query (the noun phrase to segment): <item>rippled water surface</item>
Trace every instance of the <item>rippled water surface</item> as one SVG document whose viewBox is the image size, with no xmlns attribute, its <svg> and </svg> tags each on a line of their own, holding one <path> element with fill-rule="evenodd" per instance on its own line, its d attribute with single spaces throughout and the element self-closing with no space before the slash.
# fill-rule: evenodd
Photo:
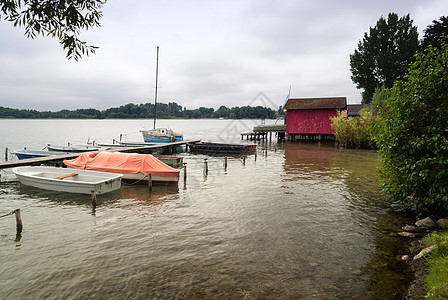
<svg viewBox="0 0 448 300">
<path fill-rule="evenodd" d="M 389 235 L 408 221 L 394 211 L 379 192 L 376 168 L 380 163 L 378 155 L 373 151 L 341 150 L 332 145 L 295 143 L 259 142 L 257 153 L 246 157 L 229 157 L 227 169 L 223 167 L 224 157 L 183 153 L 187 168 L 187 182 L 181 180 L 176 187 L 154 187 L 151 192 L 144 186 L 124 186 L 118 191 L 98 197 L 99 205 L 93 210 L 88 196 L 50 192 L 21 185 L 9 171 L 1 171 L 0 196 L 0 216 L 18 208 L 22 211 L 24 229 L 21 236 L 16 236 L 14 216 L 0 218 L 0 299 L 241 299 L 249 297 L 256 299 L 388 299 L 399 298 L 409 279 L 404 265 L 395 258 L 407 249 L 404 240 Z M 150 120 L 117 121 L 113 120 L 0 120 L 0 150 L 24 148 L 41 149 L 47 144 L 85 143 L 89 138 L 102 142 L 109 142 L 120 135 L 131 140 L 141 139 L 137 130 L 151 127 Z M 161 124 L 183 132 L 186 139 L 199 138 L 216 141 L 241 142 L 239 133 L 250 130 L 254 125 L 252 121 L 200 120 L 160 120 Z M 209 174 L 204 173 L 204 158 L 208 161 Z"/>
</svg>

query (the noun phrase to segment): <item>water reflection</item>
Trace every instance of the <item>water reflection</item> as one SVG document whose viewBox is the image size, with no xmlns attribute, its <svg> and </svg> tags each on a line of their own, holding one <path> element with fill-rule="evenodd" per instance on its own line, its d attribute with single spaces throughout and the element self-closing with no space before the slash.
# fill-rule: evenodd
<svg viewBox="0 0 448 300">
<path fill-rule="evenodd" d="M 344 170 L 339 175 L 345 186 L 347 208 L 351 213 L 352 218 L 367 230 L 372 239 L 371 246 L 373 251 L 369 261 L 361 270 L 370 276 L 368 289 L 373 297 L 385 299 L 390 298 L 401 298 L 410 279 L 410 270 L 407 265 L 396 258 L 407 252 L 411 241 L 399 238 L 394 234 L 406 223 L 412 222 L 399 211 L 394 210 L 392 205 L 380 191 L 379 180 L 376 169 L 381 164 L 379 155 L 374 151 L 345 150 L 338 150 L 334 163 L 334 168 Z"/>
<path fill-rule="evenodd" d="M 333 285 L 337 288 L 339 295 L 352 295 L 364 289 L 368 291 L 368 299 L 385 299 L 400 298 L 410 279 L 408 266 L 395 258 L 400 254 L 405 253 L 409 243 L 389 234 L 398 231 L 405 220 L 399 213 L 391 209 L 391 205 L 380 192 L 379 181 L 376 170 L 380 163 L 380 158 L 375 151 L 337 149 L 333 146 L 304 144 L 291 144 L 285 143 L 284 177 L 282 187 L 284 193 L 302 203 L 302 225 L 307 224 L 307 231 L 316 230 L 316 235 L 310 244 L 316 243 L 323 238 L 320 249 L 325 249 L 321 254 L 340 262 L 348 257 L 353 257 L 347 265 L 347 270 L 352 275 L 344 275 L 346 282 L 334 280 Z M 319 231 L 310 225 L 308 220 L 311 216 L 318 223 Z M 320 261 L 314 256 L 313 263 Z M 329 248 L 329 239 L 334 241 Z M 338 254 L 339 251 L 344 251 L 345 255 Z"/>
<path fill-rule="evenodd" d="M 394 255 L 400 251 L 400 239 L 388 236 L 403 219 L 391 210 L 379 192 L 375 169 L 378 159 L 374 152 L 341 150 L 329 145 L 260 143 L 258 156 L 248 156 L 244 166 L 241 158 L 228 158 L 228 168 L 224 171 L 223 158 L 208 157 L 209 175 L 204 181 L 204 155 L 188 155 L 188 188 L 154 186 L 151 191 L 146 185 L 124 186 L 117 192 L 98 196 L 99 206 L 92 217 L 89 195 L 65 195 L 23 187 L 17 182 L 0 186 L 0 196 L 8 209 L 24 208 L 24 236 L 20 243 L 20 255 L 10 250 L 14 236 L 8 235 L 7 241 L 1 241 L 0 261 L 5 264 L 0 278 L 6 279 L 0 286 L 0 297 L 42 298 L 49 295 L 62 298 L 206 299 L 242 299 L 249 293 L 253 299 L 388 299 L 406 280 Z M 10 230 L 4 232 L 15 233 L 12 220 Z M 9 283 L 11 273 L 17 280 Z M 48 269 L 48 260 L 54 267 Z"/>
<path fill-rule="evenodd" d="M 170 184 L 172 185 L 160 186 L 153 186 L 151 190 L 149 187 L 144 185 L 124 186 L 118 191 L 120 191 L 121 199 L 134 199 L 143 202 L 147 202 L 154 205 L 160 205 L 170 197 L 168 196 L 176 195 L 180 192 L 177 184 Z"/>
<path fill-rule="evenodd" d="M 53 205 L 73 205 L 88 206 L 92 206 L 92 199 L 91 195 L 84 194 L 68 193 L 41 189 L 24 185 L 18 183 L 16 187 L 16 191 L 22 198 L 37 199 L 41 201 L 49 202 Z M 97 205 L 103 205 L 115 201 L 120 198 L 119 190 L 104 194 L 97 195 Z"/>
</svg>

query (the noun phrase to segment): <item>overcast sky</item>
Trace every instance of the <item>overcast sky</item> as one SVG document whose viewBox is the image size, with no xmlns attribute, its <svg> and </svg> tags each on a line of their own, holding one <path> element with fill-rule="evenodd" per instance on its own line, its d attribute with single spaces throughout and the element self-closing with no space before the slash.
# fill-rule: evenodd
<svg viewBox="0 0 448 300">
<path fill-rule="evenodd" d="M 229 0 L 225 1 L 201 0 L 184 1 L 178 0 L 155 1 L 141 0 L 109 0 L 103 10 L 102 26 L 81 33 L 81 39 L 101 48 L 94 54 L 77 61 L 66 59 L 64 51 L 55 38 L 43 37 L 32 40 L 25 37 L 23 28 L 13 27 L 11 22 L 0 21 L 0 106 L 24 109 L 52 110 L 87 108 L 105 109 L 131 103 L 140 104 L 154 101 L 156 49 L 160 45 L 158 102 L 175 102 L 188 109 L 194 109 L 201 106 L 218 108 L 222 105 L 229 107 L 261 104 L 278 107 L 283 104 L 290 88 L 292 97 L 345 96 L 350 104 L 361 103 L 360 93 L 350 79 L 349 55 L 355 50 L 364 33 L 374 26 L 379 18 L 393 11 L 401 17 L 409 13 L 422 38 L 424 29 L 436 19 L 447 14 L 447 2 L 443 0 L 379 0 L 375 1 L 285 0 L 280 1 L 258 0 Z"/>
</svg>

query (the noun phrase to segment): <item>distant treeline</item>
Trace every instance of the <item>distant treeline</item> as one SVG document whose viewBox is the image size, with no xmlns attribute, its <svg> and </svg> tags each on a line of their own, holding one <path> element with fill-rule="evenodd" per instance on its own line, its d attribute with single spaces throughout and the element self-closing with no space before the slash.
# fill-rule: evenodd
<svg viewBox="0 0 448 300">
<path fill-rule="evenodd" d="M 130 103 L 116 108 L 110 108 L 102 111 L 95 109 L 62 110 L 56 112 L 6 108 L 0 106 L 0 118 L 47 119 L 137 119 L 154 118 L 155 105 L 150 103 L 142 104 L 137 104 Z M 272 119 L 277 118 L 279 111 L 275 111 L 270 108 L 259 106 L 254 107 L 246 106 L 229 108 L 222 106 L 216 111 L 212 108 L 201 107 L 197 109 L 189 110 L 173 102 L 167 104 L 161 103 L 157 103 L 157 119 L 172 119 L 177 118 L 188 119 L 211 118 L 240 119 Z"/>
</svg>

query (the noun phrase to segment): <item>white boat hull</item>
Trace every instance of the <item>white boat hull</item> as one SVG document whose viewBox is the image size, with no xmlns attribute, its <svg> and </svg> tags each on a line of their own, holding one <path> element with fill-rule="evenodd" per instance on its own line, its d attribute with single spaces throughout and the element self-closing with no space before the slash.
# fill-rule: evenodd
<svg viewBox="0 0 448 300">
<path fill-rule="evenodd" d="M 166 128 L 156 128 L 158 129 L 146 130 L 140 130 L 146 143 L 166 143 L 183 141 L 183 135 Z"/>
<path fill-rule="evenodd" d="M 122 179 L 123 181 L 132 182 L 147 183 L 148 181 L 149 176 L 147 174 L 141 173 L 124 173 Z M 169 177 L 157 176 L 151 175 L 151 179 L 154 184 L 165 184 L 163 183 L 175 184 L 179 181 L 179 177 Z"/>
<path fill-rule="evenodd" d="M 117 174 L 86 170 L 76 170 L 68 168 L 60 168 L 40 166 L 30 166 L 26 167 L 18 167 L 13 169 L 13 172 L 22 184 L 42 189 L 63 192 L 86 194 L 104 194 L 121 188 L 121 180 L 122 174 Z"/>
</svg>

